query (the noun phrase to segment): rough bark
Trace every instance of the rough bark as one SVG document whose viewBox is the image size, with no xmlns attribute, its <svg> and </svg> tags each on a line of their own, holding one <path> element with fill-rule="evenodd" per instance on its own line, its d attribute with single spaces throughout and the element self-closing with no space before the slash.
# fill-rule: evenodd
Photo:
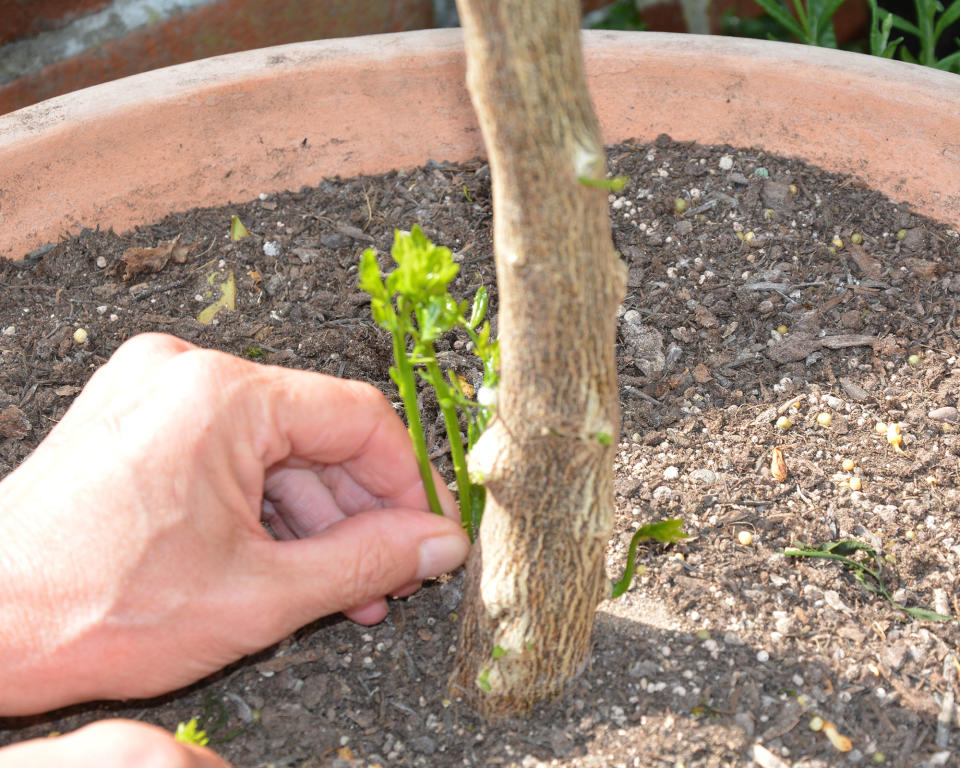
<svg viewBox="0 0 960 768">
<path fill-rule="evenodd" d="M 606 167 L 598 126 L 586 86 L 579 36 L 578 0 L 457 0 L 466 41 L 469 89 L 483 132 L 492 174 L 501 354 L 501 377 L 497 417 L 471 453 L 470 466 L 483 475 L 488 498 L 480 531 L 468 564 L 458 652 L 451 688 L 488 718 L 515 714 L 561 692 L 565 681 L 581 670 L 587 660 L 596 605 L 609 593 L 603 558 L 613 519 L 612 462 L 620 427 L 615 364 L 615 314 L 624 290 L 624 270 L 612 246 L 606 190 L 583 183 L 582 179 L 604 180 Z"/>
</svg>

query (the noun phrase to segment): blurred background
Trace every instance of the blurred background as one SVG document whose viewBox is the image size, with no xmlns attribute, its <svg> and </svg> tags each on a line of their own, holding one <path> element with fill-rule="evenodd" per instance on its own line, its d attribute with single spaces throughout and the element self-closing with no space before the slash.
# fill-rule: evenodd
<svg viewBox="0 0 960 768">
<path fill-rule="evenodd" d="M 453 26 L 458 24 L 454 0 L 0 0 L 0 115 L 69 91 L 148 70 L 224 53 L 308 40 Z M 738 35 L 789 40 L 797 38 L 753 0 L 582 0 L 585 27 Z M 831 18 L 838 46 L 869 52 L 870 0 L 844 0 Z M 880 0 L 880 5 L 909 18 L 915 15 L 911 5 L 922 0 Z M 788 14 L 798 16 L 792 0 L 766 0 L 778 3 Z M 955 36 L 948 33 L 942 38 L 950 43 Z"/>
</svg>

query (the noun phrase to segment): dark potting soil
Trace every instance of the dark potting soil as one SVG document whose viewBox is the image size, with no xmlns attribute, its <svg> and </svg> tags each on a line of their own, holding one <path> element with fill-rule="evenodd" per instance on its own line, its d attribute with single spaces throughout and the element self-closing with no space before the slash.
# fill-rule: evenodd
<svg viewBox="0 0 960 768">
<path fill-rule="evenodd" d="M 657 519 L 682 516 L 691 538 L 681 544 L 641 546 L 635 587 L 598 611 L 591 663 L 561 697 L 523 718 L 485 725 L 446 687 L 455 645 L 462 572 L 430 584 L 408 599 L 392 602 L 389 619 L 370 629 L 329 617 L 204 682 L 154 701 L 82 705 L 49 715 L 0 721 L 0 745 L 61 731 L 104 717 L 132 717 L 171 729 L 195 716 L 203 718 L 215 749 L 237 766 L 805 766 L 872 764 L 923 766 L 959 764 L 958 623 L 918 621 L 867 590 L 839 562 L 785 557 L 789 546 L 855 539 L 881 552 L 884 581 L 894 601 L 960 615 L 960 439 L 958 435 L 960 243 L 957 233 L 844 178 L 759 151 L 677 144 L 662 138 L 610 148 L 611 170 L 631 180 L 610 206 L 615 243 L 630 271 L 618 349 L 623 426 L 616 465 L 617 523 L 608 551 L 608 571 L 620 575 L 632 529 Z M 470 297 L 481 283 L 494 289 L 489 168 L 478 161 L 340 180 L 243 204 L 177 214 L 128 234 L 86 231 L 20 263 L 0 263 L 0 476 L 16 468 L 62 415 L 90 375 L 127 337 L 158 330 L 259 361 L 370 381 L 398 402 L 389 374 L 391 347 L 356 286 L 359 252 L 370 245 L 388 254 L 394 230 L 418 223 L 461 262 L 454 293 Z M 207 326 L 195 319 L 231 273 L 236 285 L 236 310 L 221 310 Z M 442 346 L 443 363 L 470 379 L 479 371 L 460 338 Z M 428 401 L 426 424 L 438 467 L 450 476 L 441 424 Z M 254 234 L 238 243 L 228 238 L 232 213 Z M 903 442 L 894 447 L 877 423 L 899 423 Z M 163 251 L 129 252 L 177 239 Z M 814 716 L 834 725 L 812 730 Z M 775 447 L 784 463 L 771 469 Z"/>
</svg>

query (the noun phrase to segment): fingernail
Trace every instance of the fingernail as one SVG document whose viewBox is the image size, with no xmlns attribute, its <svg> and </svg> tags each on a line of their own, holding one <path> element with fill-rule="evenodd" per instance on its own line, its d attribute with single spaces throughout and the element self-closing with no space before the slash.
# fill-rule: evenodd
<svg viewBox="0 0 960 768">
<path fill-rule="evenodd" d="M 466 558 L 469 547 L 469 542 L 465 536 L 455 535 L 450 535 L 426 539 L 419 546 L 419 567 L 416 578 L 421 579 L 435 577 L 452 570 L 461 564 Z"/>
</svg>

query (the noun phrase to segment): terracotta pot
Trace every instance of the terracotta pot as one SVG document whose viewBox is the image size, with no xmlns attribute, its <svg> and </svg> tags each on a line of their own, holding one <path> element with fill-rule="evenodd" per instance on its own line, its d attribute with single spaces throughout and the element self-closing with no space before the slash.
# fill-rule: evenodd
<svg viewBox="0 0 960 768">
<path fill-rule="evenodd" d="M 464 160 L 482 153 L 481 139 L 464 84 L 464 59 L 458 30 L 435 30 L 290 45 L 217 57 L 139 75 L 62 96 L 0 117 L 0 255 L 16 258 L 81 226 L 125 230 L 173 211 L 255 198 L 259 194 L 315 184 L 325 176 L 374 173 L 436 160 Z M 586 32 L 584 36 L 591 86 L 607 142 L 634 137 L 648 141 L 663 132 L 678 140 L 750 147 L 798 157 L 829 170 L 846 173 L 925 214 L 960 227 L 960 76 L 858 54 L 753 40 L 658 33 Z"/>
</svg>

